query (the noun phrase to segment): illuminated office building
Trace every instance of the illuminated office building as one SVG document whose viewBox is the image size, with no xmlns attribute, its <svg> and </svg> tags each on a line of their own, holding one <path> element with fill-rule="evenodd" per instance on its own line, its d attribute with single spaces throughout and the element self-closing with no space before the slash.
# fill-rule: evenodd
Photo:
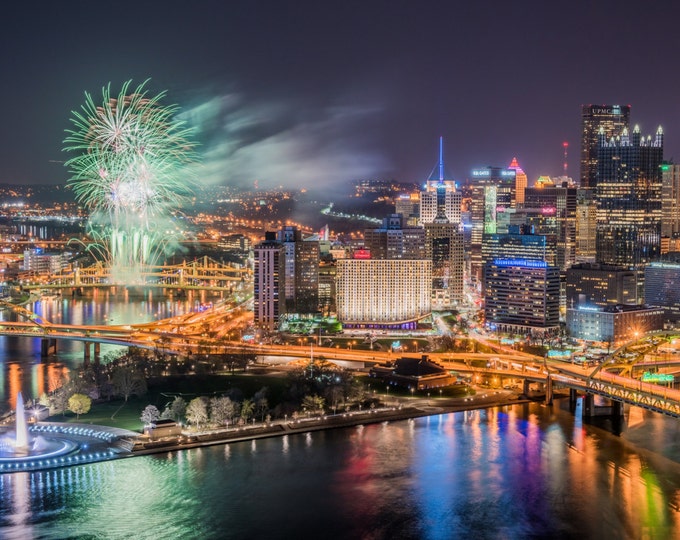
<svg viewBox="0 0 680 540">
<path fill-rule="evenodd" d="M 557 259 L 555 264 L 563 271 L 575 262 L 577 189 L 573 186 L 564 185 L 545 185 L 547 186 L 528 188 L 525 191 L 524 209 L 528 214 L 527 224 L 532 225 L 535 234 L 549 235 L 555 240 Z M 533 220 L 529 217 L 532 211 L 534 216 L 538 218 Z"/>
<path fill-rule="evenodd" d="M 582 105 L 581 161 L 580 180 L 580 187 L 593 188 L 597 185 L 598 161 L 598 135 L 602 129 L 607 140 L 629 128 L 630 106 L 610 105 Z"/>
<path fill-rule="evenodd" d="M 343 259 L 336 262 L 337 312 L 338 318 L 346 327 L 359 328 L 381 328 L 414 329 L 418 321 L 429 314 L 431 309 L 432 262 L 428 260 L 410 260 L 388 259 L 384 260 L 366 259 Z"/>
<path fill-rule="evenodd" d="M 382 227 L 364 230 L 364 247 L 369 250 L 372 259 L 426 259 L 425 242 L 425 228 L 416 226 L 412 227 L 404 226 L 405 222 L 403 215 L 398 213 L 390 215 L 383 219 Z"/>
<path fill-rule="evenodd" d="M 643 305 L 619 305 L 602 308 L 581 307 L 567 310 L 567 330 L 570 336 L 578 339 L 608 343 L 612 348 L 631 340 L 636 339 L 648 332 L 662 330 L 664 323 L 664 312 L 662 308 Z"/>
<path fill-rule="evenodd" d="M 579 263 L 586 262 L 595 262 L 597 253 L 596 249 L 597 223 L 597 205 L 594 190 L 588 189 L 578 189 L 577 193 L 576 214 L 576 234 L 575 261 Z"/>
<path fill-rule="evenodd" d="M 285 248 L 280 242 L 276 241 L 276 233 L 267 231 L 264 241 L 256 245 L 254 249 L 254 321 L 257 326 L 269 331 L 275 331 L 278 327 L 280 317 L 286 313 L 285 298 Z"/>
<path fill-rule="evenodd" d="M 318 273 L 320 254 L 318 240 L 303 240 L 300 230 L 293 226 L 286 226 L 278 232 L 278 240 L 285 248 L 285 291 L 286 313 L 315 313 L 318 309 L 318 288 L 319 284 Z"/>
<path fill-rule="evenodd" d="M 680 320 L 680 264 L 664 262 L 653 262 L 644 269 L 645 292 L 644 297 L 645 304 L 662 307 L 665 309 L 665 318 L 676 322 Z"/>
<path fill-rule="evenodd" d="M 420 208 L 419 212 L 420 218 L 419 224 L 432 223 L 437 216 L 440 207 L 443 203 L 445 214 L 450 223 L 456 224 L 458 226 L 461 222 L 461 215 L 462 193 L 456 189 L 455 181 L 445 168 L 443 156 L 443 139 L 440 137 L 439 155 L 439 159 L 437 164 L 433 169 L 425 184 L 425 188 L 420 194 Z"/>
<path fill-rule="evenodd" d="M 484 290 L 485 306 L 485 325 L 492 330 L 517 334 L 533 333 L 537 334 L 554 333 L 559 330 L 559 294 L 560 286 L 559 269 L 542 261 L 518 259 L 496 259 L 485 264 Z"/>
<path fill-rule="evenodd" d="M 520 259 L 545 262 L 554 267 L 557 257 L 555 243 L 549 241 L 547 236 L 535 234 L 531 226 L 523 225 L 511 225 L 508 233 L 484 234 L 482 249 L 482 260 L 484 265 L 495 259 Z"/>
<path fill-rule="evenodd" d="M 625 128 L 619 136 L 607 140 L 604 131 L 599 134 L 598 179 L 595 190 L 598 206 L 596 247 L 598 262 L 640 268 L 660 255 L 662 175 L 661 166 L 663 159 L 663 133 L 660 126 L 654 138 L 642 136 L 637 125 L 631 135 Z"/>
<path fill-rule="evenodd" d="M 404 226 L 411 227 L 418 225 L 420 216 L 420 193 L 417 192 L 409 194 L 403 194 L 396 198 L 395 203 L 395 213 L 403 215 L 404 221 Z"/>
<path fill-rule="evenodd" d="M 515 170 L 515 201 L 516 205 L 520 205 L 524 203 L 524 192 L 528 185 L 528 179 L 526 174 L 523 170 L 519 165 L 516 157 L 513 157 L 512 161 L 508 167 L 509 170 Z"/>
<path fill-rule="evenodd" d="M 464 271 L 463 234 L 458 230 L 458 226 L 449 222 L 444 218 L 424 225 L 425 229 L 425 236 L 426 258 L 432 262 L 432 308 L 436 310 L 450 309 L 463 299 L 463 277 Z"/>
<path fill-rule="evenodd" d="M 477 282 L 481 279 L 483 270 L 481 252 L 483 234 L 496 234 L 499 220 L 498 215 L 507 211 L 515 205 L 515 170 L 493 167 L 487 167 L 478 169 L 473 169 L 467 187 L 471 224 L 470 245 L 465 247 L 469 255 L 471 278 Z"/>
<path fill-rule="evenodd" d="M 663 163 L 661 167 L 662 171 L 662 209 L 661 232 L 662 240 L 669 239 L 664 243 L 669 246 L 661 251 L 664 253 L 670 250 L 670 240 L 680 238 L 680 166 L 672 163 Z"/>
<path fill-rule="evenodd" d="M 622 304 L 628 305 L 637 303 L 637 286 L 638 278 L 637 271 L 618 266 L 594 263 L 580 263 L 574 265 L 566 271 L 566 308 L 589 307 L 603 307 Z"/>
</svg>

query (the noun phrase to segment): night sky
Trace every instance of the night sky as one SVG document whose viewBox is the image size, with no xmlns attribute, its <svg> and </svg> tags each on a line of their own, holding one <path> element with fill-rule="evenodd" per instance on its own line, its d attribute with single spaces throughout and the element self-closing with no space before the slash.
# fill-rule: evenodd
<svg viewBox="0 0 680 540">
<path fill-rule="evenodd" d="M 200 1 L 64 2 L 19 2 L 3 7 L 0 35 L 2 112 L 0 182 L 27 184 L 64 183 L 68 177 L 61 148 L 72 110 L 80 108 L 86 91 L 98 95 L 109 81 L 116 92 L 128 78 L 137 83 L 149 78 L 152 91 L 168 90 L 165 103 L 179 105 L 186 120 L 196 127 L 202 155 L 201 179 L 207 183 L 295 187 L 326 187 L 360 178 L 393 179 L 404 182 L 423 181 L 436 163 L 439 135 L 444 136 L 447 167 L 458 181 L 466 178 L 474 166 L 506 166 L 515 155 L 532 183 L 539 174 L 562 174 L 562 141 L 569 141 L 569 173 L 578 178 L 580 104 L 631 104 L 633 120 L 646 135 L 662 124 L 666 134 L 665 158 L 680 157 L 680 58 L 679 3 L 672 1 L 459 2 L 350 0 Z"/>
</svg>

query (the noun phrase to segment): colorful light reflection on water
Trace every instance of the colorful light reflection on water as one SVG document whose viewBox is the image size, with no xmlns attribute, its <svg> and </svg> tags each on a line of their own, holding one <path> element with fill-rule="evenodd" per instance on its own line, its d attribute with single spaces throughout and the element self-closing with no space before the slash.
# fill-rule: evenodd
<svg viewBox="0 0 680 540">
<path fill-rule="evenodd" d="M 647 449 L 638 451 L 626 440 L 590 426 L 581 426 L 566 412 L 534 404 L 493 410 L 459 413 L 332 431 L 320 432 L 115 461 L 29 474 L 11 474 L 0 477 L 3 505 L 0 514 L 0 537 L 73 538 L 396 538 L 674 538 L 680 533 L 678 498 L 680 491 L 680 464 Z M 670 419 L 654 417 L 653 422 L 676 422 Z"/>
</svg>

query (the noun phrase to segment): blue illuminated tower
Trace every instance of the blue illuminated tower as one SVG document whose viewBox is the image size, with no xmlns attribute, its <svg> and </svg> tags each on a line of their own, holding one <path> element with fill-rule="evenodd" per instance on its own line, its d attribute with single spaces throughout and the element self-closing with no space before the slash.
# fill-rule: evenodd
<svg viewBox="0 0 680 540">
<path fill-rule="evenodd" d="M 457 226 L 461 223 L 461 215 L 462 193 L 456 189 L 455 182 L 451 174 L 447 171 L 444 163 L 443 150 L 443 137 L 439 138 L 439 157 L 437 163 L 430 174 L 420 195 L 420 224 L 432 223 L 436 217 L 440 205 L 443 204 L 445 214 L 449 221 Z"/>
</svg>

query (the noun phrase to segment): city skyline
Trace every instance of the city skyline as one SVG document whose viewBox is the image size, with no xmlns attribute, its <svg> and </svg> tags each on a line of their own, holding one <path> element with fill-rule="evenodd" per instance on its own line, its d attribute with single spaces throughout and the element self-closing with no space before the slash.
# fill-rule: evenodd
<svg viewBox="0 0 680 540">
<path fill-rule="evenodd" d="M 580 113 L 583 103 L 631 105 L 631 122 L 647 133 L 662 125 L 666 136 L 666 159 L 680 154 L 676 127 L 680 112 L 669 67 L 680 42 L 671 24 L 680 8 L 668 2 L 649 5 L 627 2 L 555 6 L 532 2 L 509 5 L 500 2 L 463 6 L 446 3 L 344 2 L 341 6 L 310 2 L 200 2 L 188 10 L 182 2 L 147 2 L 131 16 L 125 2 L 113 11 L 88 3 L 76 1 L 39 7 L 9 6 L 1 39 L 5 52 L 1 65 L 7 83 L 1 91 L 5 122 L 0 147 L 0 183 L 63 184 L 68 177 L 61 148 L 71 111 L 78 108 L 86 91 L 96 96 L 109 81 L 116 91 L 129 78 L 138 84 L 149 78 L 152 91 L 168 91 L 166 105 L 178 104 L 185 120 L 198 129 L 203 163 L 200 173 L 204 183 L 244 185 L 332 188 L 335 184 L 361 178 L 393 179 L 403 182 L 423 182 L 437 159 L 439 135 L 444 137 L 445 164 L 459 182 L 475 167 L 507 166 L 515 156 L 532 183 L 539 175 L 562 175 L 563 141 L 569 142 L 569 175 L 578 178 L 580 149 Z M 630 76 L 643 64 L 645 77 Z"/>
</svg>

